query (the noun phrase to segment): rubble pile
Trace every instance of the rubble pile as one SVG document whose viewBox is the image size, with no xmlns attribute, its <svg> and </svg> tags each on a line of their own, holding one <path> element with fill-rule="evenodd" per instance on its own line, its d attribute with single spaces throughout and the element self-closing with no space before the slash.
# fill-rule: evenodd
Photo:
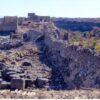
<svg viewBox="0 0 100 100">
<path fill-rule="evenodd" d="M 1 54 L 2 58 L 0 60 L 1 64 L 0 65 L 0 89 L 9 89 L 13 90 L 17 89 L 22 90 L 28 88 L 49 88 L 49 80 L 51 72 L 51 69 L 46 66 L 46 65 L 41 63 L 39 60 L 39 55 L 38 57 L 39 51 L 36 46 L 30 43 L 22 45 L 18 48 L 14 48 L 11 50 L 6 50 L 6 52 L 3 51 L 5 50 L 1 50 L 2 56 Z"/>
<path fill-rule="evenodd" d="M 9 50 L 13 48 L 17 48 L 23 45 L 23 41 L 19 40 L 15 40 L 7 39 L 2 41 L 1 39 L 0 46 L 0 50 Z"/>
<path fill-rule="evenodd" d="M 76 46 L 68 44 L 66 41 L 62 41 L 58 40 L 55 38 L 50 37 L 50 35 L 46 35 L 45 40 L 45 45 L 49 48 L 48 52 L 49 50 L 48 56 L 49 56 L 48 60 L 53 62 L 51 63 L 55 63 L 51 65 L 55 67 L 57 66 L 60 72 L 62 77 L 63 77 L 65 84 L 66 82 L 67 88 L 68 89 L 72 89 L 89 88 L 100 88 L 100 83 L 99 79 L 100 73 L 99 74 L 100 70 L 100 54 L 99 54 L 92 50 L 88 48 L 83 48 L 80 46 Z"/>
</svg>

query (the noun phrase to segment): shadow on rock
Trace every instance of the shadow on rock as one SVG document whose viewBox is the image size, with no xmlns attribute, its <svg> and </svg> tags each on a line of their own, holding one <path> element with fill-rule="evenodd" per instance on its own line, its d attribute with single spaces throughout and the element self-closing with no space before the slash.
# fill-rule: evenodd
<svg viewBox="0 0 100 100">
<path fill-rule="evenodd" d="M 51 76 L 51 78 L 49 80 L 49 89 L 58 90 L 63 90 L 67 89 L 67 86 L 63 79 L 63 78 L 60 72 L 59 65 L 58 67 L 56 59 L 52 59 L 52 53 L 50 52 L 49 51 L 48 47 L 46 46 L 44 42 L 44 38 L 42 36 L 41 40 L 40 37 L 36 42 L 36 44 L 40 52 L 39 54 L 39 58 L 41 62 L 47 66 L 52 69 Z"/>
</svg>

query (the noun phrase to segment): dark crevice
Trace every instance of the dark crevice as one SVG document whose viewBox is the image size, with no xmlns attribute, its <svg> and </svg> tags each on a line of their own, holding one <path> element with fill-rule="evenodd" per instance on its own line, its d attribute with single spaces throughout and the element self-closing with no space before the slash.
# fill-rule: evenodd
<svg viewBox="0 0 100 100">
<path fill-rule="evenodd" d="M 67 87 L 66 83 L 65 83 L 62 75 L 59 68 L 61 68 L 56 64 L 58 63 L 55 58 L 54 60 L 52 57 L 53 54 L 50 52 L 49 51 L 48 47 L 46 46 L 43 40 L 39 41 L 36 43 L 36 44 L 41 53 L 40 52 L 39 58 L 42 63 L 47 65 L 48 67 L 52 69 L 51 78 L 50 77 L 49 87 L 50 89 L 59 90 L 65 90 Z"/>
</svg>

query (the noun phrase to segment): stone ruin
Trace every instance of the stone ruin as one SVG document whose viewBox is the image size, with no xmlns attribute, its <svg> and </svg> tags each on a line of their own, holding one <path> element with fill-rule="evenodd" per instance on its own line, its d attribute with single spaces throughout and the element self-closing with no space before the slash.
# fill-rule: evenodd
<svg viewBox="0 0 100 100">
<path fill-rule="evenodd" d="M 51 18 L 48 16 L 39 16 L 34 13 L 28 13 L 28 19 L 33 21 L 36 22 L 47 22 L 51 21 Z"/>
<path fill-rule="evenodd" d="M 5 65 L 2 63 L 0 63 L 0 89 L 9 89 L 13 90 L 17 89 L 21 90 L 20 89 L 22 90 L 26 88 L 31 88 L 29 87 L 34 88 L 46 88 L 44 87 L 48 85 L 48 80 L 45 78 L 38 77 L 34 78 L 34 76 L 32 74 L 28 73 L 27 74 L 27 69 L 19 68 L 13 66 L 9 66 L 9 67 Z M 24 64 L 27 63 L 28 65 L 28 62 L 24 62 Z"/>
<path fill-rule="evenodd" d="M 49 49 L 47 54 L 49 54 L 49 59 L 47 59 L 51 61 L 52 58 L 52 63 L 53 63 L 54 60 L 55 64 L 56 65 L 52 64 L 55 68 L 57 65 L 58 67 L 60 72 L 63 77 L 65 84 L 66 82 L 67 88 L 68 89 L 72 89 L 89 88 L 100 88 L 100 55 L 98 54 L 94 51 L 88 48 L 83 48 L 79 46 L 76 46 L 68 44 L 67 41 L 57 40 L 57 39 L 53 37 L 53 39 L 49 34 L 45 36 L 45 44 L 48 48 Z M 50 56 L 51 53 L 51 58 Z M 56 63 L 55 61 L 56 58 Z"/>
<path fill-rule="evenodd" d="M 89 88 L 100 88 L 100 55 L 94 51 L 88 48 L 83 48 L 80 46 L 69 45 L 68 40 L 63 40 L 63 37 L 60 35 L 62 34 L 59 29 L 55 28 L 51 31 L 43 31 L 42 29 L 41 34 L 38 30 L 37 33 L 38 31 L 37 37 L 37 41 L 39 36 L 39 38 L 43 36 L 45 37 L 40 39 L 45 45 L 43 45 L 43 48 L 48 48 L 45 50 L 46 60 L 45 64 L 46 63 L 48 62 L 48 63 L 52 68 L 53 69 L 58 70 L 58 74 L 59 72 L 63 79 L 63 80 L 66 85 L 67 89 L 72 89 Z M 31 35 L 30 40 L 34 42 L 33 37 L 36 37 L 34 32 L 33 30 L 33 34 L 31 31 Z M 57 31 L 58 29 L 58 33 Z M 31 38 L 32 36 L 32 40 Z"/>
<path fill-rule="evenodd" d="M 3 36 L 9 35 L 13 35 L 10 33 L 20 33 L 19 30 L 20 32 L 20 28 L 18 28 L 22 25 L 23 27 L 23 24 L 28 24 L 37 22 L 36 23 L 40 22 L 38 23 L 43 22 L 51 22 L 51 18 L 48 16 L 39 16 L 34 13 L 28 13 L 28 17 L 24 17 L 10 16 L 5 16 L 4 18 L 0 18 L 0 35 L 5 35 Z"/>
<path fill-rule="evenodd" d="M 15 33 L 16 32 L 18 27 L 18 22 L 17 24 L 18 20 L 16 16 L 14 17 L 6 16 L 1 20 L 0 29 L 0 34 L 3 35 L 10 35 L 11 33 Z"/>
<path fill-rule="evenodd" d="M 39 49 L 42 48 L 43 52 L 41 50 L 40 55 L 43 54 L 42 60 L 46 60 L 42 62 L 48 65 L 48 66 L 52 68 L 53 74 L 57 74 L 53 77 L 54 79 L 55 83 L 55 87 L 59 82 L 62 82 L 66 85 L 66 89 L 72 89 L 91 88 L 100 88 L 100 55 L 98 54 L 94 51 L 88 48 L 82 48 L 81 46 L 77 46 L 71 45 L 68 43 L 68 36 L 66 33 L 62 34 L 62 31 L 56 27 L 55 27 L 53 23 L 49 22 L 45 23 L 37 23 L 37 28 L 34 28 L 26 32 L 23 36 L 24 42 L 32 42 L 36 44 Z M 32 78 L 33 77 L 29 75 L 24 72 L 26 71 L 20 68 L 8 68 L 1 64 L 0 67 L 4 66 L 0 70 L 1 75 L 0 84 L 0 89 L 8 88 L 13 89 L 23 89 L 27 87 L 31 87 L 31 84 L 34 88 L 33 84 L 40 88 L 45 87 L 46 84 L 48 83 L 46 79 L 40 78 L 37 77 L 36 79 Z M 10 18 L 5 18 L 4 23 L 5 24 L 1 24 L 0 30 L 5 31 L 9 31 L 16 30 L 17 28 L 17 20 L 13 20 L 16 22 L 14 24 L 13 22 L 8 20 Z M 40 21 L 40 18 L 35 15 L 30 13 L 28 16 L 29 16 L 29 19 L 37 22 Z M 4 45 L 6 45 L 12 48 L 17 46 L 19 42 L 13 42 L 15 43 L 10 43 L 10 45 L 3 43 L 2 44 L 0 47 L 4 49 L 5 51 Z M 23 63 L 23 65 L 28 64 L 30 63 L 28 63 Z M 13 23 L 11 25 L 8 23 Z M 61 84 L 64 85 L 61 83 L 60 83 L 59 88 Z M 56 78 L 57 81 L 55 81 Z"/>
</svg>

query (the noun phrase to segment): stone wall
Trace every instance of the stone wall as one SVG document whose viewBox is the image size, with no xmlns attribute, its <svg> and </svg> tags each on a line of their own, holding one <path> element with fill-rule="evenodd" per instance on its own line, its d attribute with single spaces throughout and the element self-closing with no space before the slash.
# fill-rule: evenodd
<svg viewBox="0 0 100 100">
<path fill-rule="evenodd" d="M 83 48 L 80 46 L 78 46 L 70 45 L 67 40 L 63 40 L 61 36 L 62 32 L 56 28 L 52 28 L 52 30 L 49 28 L 45 27 L 45 32 L 44 29 L 39 30 L 35 31 L 31 31 L 31 34 L 28 34 L 29 38 L 30 36 L 30 40 L 35 42 L 37 39 L 43 35 L 44 35 L 44 42 L 47 48 L 49 48 L 45 51 L 46 57 L 47 55 L 46 62 L 48 62 L 52 65 L 49 66 L 52 66 L 52 69 L 59 69 L 59 70 L 58 74 L 60 72 L 63 79 L 66 84 L 68 89 L 73 89 L 78 88 L 76 89 L 85 88 L 100 88 L 100 55 L 88 48 Z M 60 33 L 59 35 L 58 32 L 55 30 L 58 30 Z"/>
<path fill-rule="evenodd" d="M 11 32 L 9 31 L 14 32 L 17 30 L 17 17 L 13 17 L 5 16 L 1 22 L 0 26 L 0 30 L 1 32 L 6 31 L 8 31 Z"/>
<path fill-rule="evenodd" d="M 76 89 L 83 88 L 100 88 L 100 55 L 99 55 L 90 49 L 88 48 L 84 48 L 77 46 L 72 45 L 68 45 L 68 43 L 64 41 L 60 40 L 55 39 L 57 38 L 52 38 L 50 35 L 46 35 L 45 38 L 45 43 L 48 48 L 49 48 L 49 53 L 50 51 L 52 55 L 53 56 L 49 58 L 51 59 L 52 57 L 52 63 L 56 58 L 56 65 L 54 66 L 58 66 L 59 70 L 60 70 L 61 74 L 63 77 L 65 83 L 67 84 L 68 88 L 69 89 L 73 89 L 78 88 Z"/>
<path fill-rule="evenodd" d="M 23 35 L 24 40 L 26 41 L 30 41 L 34 42 L 40 37 L 44 34 L 35 30 L 29 30 L 28 32 Z"/>
<path fill-rule="evenodd" d="M 28 13 L 28 19 L 33 21 L 36 22 L 42 22 L 40 21 L 45 22 L 50 22 L 51 20 L 52 19 L 48 16 L 41 16 L 37 15 L 34 13 Z"/>
</svg>

